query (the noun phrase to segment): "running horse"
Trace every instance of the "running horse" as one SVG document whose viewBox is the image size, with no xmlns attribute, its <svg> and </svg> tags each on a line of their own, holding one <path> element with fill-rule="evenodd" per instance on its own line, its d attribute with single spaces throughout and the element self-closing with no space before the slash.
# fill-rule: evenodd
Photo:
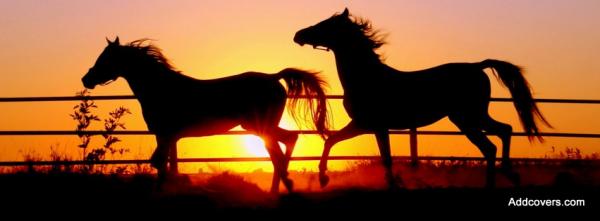
<svg viewBox="0 0 600 221">
<path fill-rule="evenodd" d="M 538 108 L 532 96 L 530 86 L 524 77 L 521 68 L 508 62 L 491 59 L 473 63 L 450 63 L 423 70 L 411 72 L 399 71 L 383 63 L 375 50 L 384 44 L 383 40 L 373 28 L 368 20 L 351 16 L 347 8 L 342 12 L 316 24 L 295 33 L 294 41 L 302 46 L 306 44 L 311 45 L 315 48 L 334 52 L 339 78 L 344 90 L 343 104 L 352 122 L 326 140 L 321 160 L 319 165 L 321 186 L 326 186 L 329 180 L 326 174 L 328 156 L 335 143 L 366 133 L 375 133 L 383 164 L 386 170 L 386 179 L 391 188 L 395 183 L 392 171 L 392 160 L 390 150 L 389 129 L 410 129 L 429 125 L 445 117 L 455 124 L 482 153 L 487 161 L 486 175 L 486 186 L 494 187 L 495 182 L 495 164 L 497 148 L 486 136 L 485 132 L 499 136 L 502 142 L 502 171 L 517 186 L 521 177 L 511 169 L 509 157 L 512 127 L 493 119 L 488 112 L 491 91 L 489 78 L 483 70 L 490 68 L 499 80 L 510 92 L 524 130 L 531 142 L 536 137 L 543 142 L 538 125 L 540 122 L 551 127 Z"/>
<path fill-rule="evenodd" d="M 118 36 L 114 41 L 107 40 L 108 44 L 98 58 L 95 64 L 81 80 L 87 89 L 93 89 L 97 84 L 105 85 L 121 77 L 126 80 L 141 106 L 143 117 L 150 132 L 156 135 L 157 146 L 150 160 L 152 166 L 158 170 L 159 183 L 165 182 L 168 174 L 177 174 L 176 157 L 176 142 L 183 137 L 198 137 L 214 135 L 226 132 L 239 125 L 244 129 L 262 138 L 264 141 L 274 167 L 272 191 L 277 192 L 280 179 L 289 192 L 293 190 L 293 182 L 287 177 L 287 167 L 299 134 L 285 129 L 278 126 L 289 96 L 289 110 L 294 119 L 303 118 L 305 123 L 312 120 L 318 133 L 324 136 L 328 127 L 326 99 L 324 89 L 326 84 L 316 73 L 290 68 L 285 69 L 275 74 L 252 72 L 216 79 L 201 80 L 187 76 L 176 70 L 158 47 L 147 43 L 146 39 L 137 40 L 121 46 Z M 282 142 L 286 147 L 284 155 L 278 143 Z M 288 90 L 279 82 L 282 78 L 285 82 Z M 293 111 L 299 109 L 304 110 L 299 113 Z M 311 99 L 301 99 L 306 95 Z"/>
</svg>

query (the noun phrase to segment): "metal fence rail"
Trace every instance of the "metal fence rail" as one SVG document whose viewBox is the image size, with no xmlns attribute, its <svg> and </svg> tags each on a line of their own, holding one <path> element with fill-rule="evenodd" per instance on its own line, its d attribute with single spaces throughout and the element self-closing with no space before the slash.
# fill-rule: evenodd
<svg viewBox="0 0 600 221">
<path fill-rule="evenodd" d="M 421 160 L 446 160 L 469 161 L 481 161 L 485 159 L 479 157 L 458 157 L 442 156 L 436 157 L 426 156 L 418 157 L 417 150 L 417 135 L 463 135 L 463 132 L 453 131 L 417 131 L 415 128 L 410 130 L 392 130 L 389 134 L 406 134 L 410 135 L 410 148 L 411 156 L 393 156 L 397 160 L 410 160 L 414 163 Z M 43 131 L 21 130 L 23 131 L 15 130 L 11 131 L 0 131 L 0 136 L 30 136 L 53 135 L 76 135 L 81 133 L 95 135 L 106 134 L 106 131 L 90 131 L 78 132 L 71 130 L 50 130 Z M 27 102 L 46 102 L 69 101 L 79 101 L 83 97 L 73 96 L 55 96 L 53 97 L 0 97 L 0 103 Z M 178 162 L 240 162 L 269 161 L 268 157 L 235 157 L 233 158 L 185 158 L 175 160 Z M 89 164 L 89 161 L 40 161 L 35 162 L 17 161 L 9 161 L 5 162 L 0 162 L 0 166 L 46 165 L 55 165 L 57 164 L 64 165 Z M 534 99 L 539 103 L 576 104 L 600 104 L 600 100 L 578 99 Z M 549 137 L 580 138 L 600 138 L 600 134 L 586 133 L 541 133 L 542 136 Z M 137 99 L 132 95 L 107 95 L 105 96 L 87 96 L 86 98 L 92 100 L 126 100 Z M 94 162 L 94 164 L 140 164 L 149 163 L 149 160 L 108 160 L 104 161 Z M 330 160 L 366 160 L 379 159 L 379 156 L 331 156 Z M 523 158 L 513 158 L 512 161 L 534 162 L 541 161 L 545 162 L 552 161 L 569 161 L 573 159 Z M 140 130 L 129 130 L 127 131 L 114 131 L 109 134 L 122 135 L 154 135 L 148 131 Z M 320 160 L 319 156 L 307 156 L 303 157 L 292 157 L 292 160 L 303 161 Z M 220 135 L 245 135 L 250 133 L 246 131 L 230 131 Z M 511 98 L 492 98 L 491 101 L 496 102 L 512 102 Z M 313 130 L 294 130 L 301 134 L 318 134 Z M 343 95 L 328 95 L 326 99 L 343 99 Z M 516 132 L 511 136 L 527 136 L 527 134 L 520 132 Z M 598 160 L 592 159 L 583 161 L 598 162 Z"/>
<path fill-rule="evenodd" d="M 0 97 L 0 102 L 33 102 L 56 101 L 79 101 L 82 97 L 74 96 L 50 96 L 46 97 Z M 559 103 L 582 104 L 600 104 L 600 100 L 584 99 L 533 99 L 539 103 Z M 88 96 L 86 97 L 92 100 L 123 100 L 136 99 L 135 95 L 103 95 L 99 96 Z M 510 98 L 491 98 L 491 101 L 496 102 L 511 102 L 514 100 Z M 329 99 L 343 99 L 343 95 L 327 95 L 326 98 Z M 308 98 L 305 96 L 301 96 L 299 97 Z"/>
<path fill-rule="evenodd" d="M 10 135 L 29 136 L 33 135 L 37 136 L 42 135 L 74 135 L 81 134 L 100 135 L 104 134 L 125 135 L 153 135 L 151 132 L 142 130 L 115 131 L 109 133 L 102 131 L 87 131 L 79 132 L 67 130 L 58 130 L 38 131 L 24 130 L 22 131 L 0 131 L 0 136 L 5 135 Z M 600 134 L 586 133 L 539 133 L 545 137 L 554 137 L 577 138 L 600 138 Z M 420 135 L 464 135 L 464 133 L 457 131 L 417 131 L 416 133 Z M 252 133 L 245 131 L 229 131 L 218 135 L 251 135 Z M 301 134 L 312 135 L 319 134 L 315 131 L 311 130 L 291 130 L 289 131 L 297 132 Z M 390 130 L 389 134 L 409 134 L 412 132 L 405 130 Z M 511 136 L 527 136 L 527 134 L 520 132 L 514 132 Z M 332 130 L 332 132 L 336 132 L 336 130 Z"/>
<path fill-rule="evenodd" d="M 62 166 L 79 165 L 85 165 L 92 164 L 97 165 L 120 164 L 147 164 L 151 162 L 147 160 L 134 159 L 136 160 L 106 160 L 93 162 L 80 160 L 58 161 L 8 161 L 0 162 L 0 166 L 54 166 L 58 165 Z M 269 157 L 223 157 L 221 158 L 181 158 L 177 159 L 177 163 L 207 163 L 216 162 L 220 163 L 235 162 L 266 162 L 271 161 Z M 589 164 L 600 165 L 600 159 L 571 159 L 549 158 L 511 158 L 512 163 L 570 163 Z M 472 161 L 485 162 L 487 159 L 480 157 L 466 157 L 444 156 L 421 156 L 418 161 Z M 379 160 L 381 156 L 330 156 L 327 160 L 344 160 L 348 161 L 355 160 Z M 300 156 L 291 158 L 292 161 L 316 161 L 320 160 L 320 156 Z M 412 160 L 411 156 L 393 156 L 393 161 L 410 161 Z M 503 159 L 499 158 L 495 160 L 499 162 Z"/>
</svg>

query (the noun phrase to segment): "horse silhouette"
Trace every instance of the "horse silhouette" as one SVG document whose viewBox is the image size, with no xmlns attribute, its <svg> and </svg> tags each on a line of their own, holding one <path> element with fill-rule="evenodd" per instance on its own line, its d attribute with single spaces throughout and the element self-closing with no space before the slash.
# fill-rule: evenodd
<svg viewBox="0 0 600 221">
<path fill-rule="evenodd" d="M 391 187 L 395 185 L 392 169 L 392 160 L 390 152 L 389 129 L 409 129 L 425 126 L 447 117 L 480 149 L 487 162 L 486 185 L 492 187 L 495 183 L 495 173 L 496 147 L 486 136 L 485 132 L 499 136 L 502 142 L 502 168 L 509 179 L 518 185 L 519 175 L 512 171 L 509 158 L 512 129 L 510 125 L 496 121 L 488 113 L 491 91 L 489 78 L 483 70 L 490 67 L 498 79 L 510 92 L 524 130 L 531 142 L 536 136 L 542 142 L 538 127 L 539 122 L 551 127 L 539 110 L 531 95 L 530 86 L 522 74 L 521 68 L 508 62 L 490 59 L 474 63 L 450 63 L 419 71 L 407 72 L 397 70 L 383 63 L 375 50 L 384 44 L 383 40 L 368 20 L 351 16 L 347 8 L 344 11 L 314 25 L 299 31 L 295 34 L 294 41 L 300 45 L 308 44 L 314 47 L 334 51 L 339 78 L 344 89 L 343 104 L 352 122 L 326 140 L 319 167 L 321 186 L 326 186 L 329 180 L 326 174 L 328 157 L 332 147 L 339 142 L 366 133 L 375 133 L 383 164 L 386 170 L 386 179 Z"/>
<path fill-rule="evenodd" d="M 298 137 L 296 132 L 286 130 L 278 126 L 285 107 L 287 97 L 292 97 L 289 103 L 291 116 L 298 122 L 299 118 L 314 123 L 319 134 L 324 135 L 328 128 L 326 99 L 324 89 L 325 83 L 316 73 L 290 68 L 285 69 L 275 74 L 268 74 L 256 72 L 248 72 L 219 79 L 201 80 L 187 76 L 175 70 L 159 48 L 147 43 L 145 38 L 121 46 L 118 36 L 113 42 L 107 39 L 108 44 L 98 58 L 95 64 L 81 80 L 86 88 L 93 89 L 97 84 L 105 85 L 121 77 L 126 80 L 141 106 L 144 119 L 150 132 L 156 135 L 157 147 L 151 157 L 151 165 L 158 170 L 159 184 L 167 179 L 169 163 L 171 174 L 177 173 L 176 157 L 176 142 L 183 137 L 196 137 L 213 135 L 225 132 L 239 125 L 244 129 L 261 137 L 264 141 L 274 167 L 274 175 L 271 190 L 277 192 L 280 179 L 289 192 L 293 190 L 293 182 L 287 177 L 287 167 Z M 279 141 L 286 146 L 285 156 L 280 148 Z M 287 91 L 279 81 L 282 78 L 287 85 Z M 305 110 L 299 115 L 293 111 L 299 108 Z M 303 96 L 311 96 L 302 103 L 299 99 Z M 171 160 L 168 164 L 169 153 Z"/>
</svg>

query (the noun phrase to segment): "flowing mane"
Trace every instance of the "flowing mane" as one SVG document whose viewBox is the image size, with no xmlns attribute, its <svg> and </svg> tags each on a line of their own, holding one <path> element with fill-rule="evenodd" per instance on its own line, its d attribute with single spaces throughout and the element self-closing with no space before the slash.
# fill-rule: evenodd
<svg viewBox="0 0 600 221">
<path fill-rule="evenodd" d="M 519 175 L 511 170 L 510 158 L 510 145 L 513 132 L 512 126 L 493 119 L 488 113 L 491 92 L 489 76 L 483 70 L 488 68 L 492 69 L 497 79 L 508 88 L 525 133 L 531 141 L 536 137 L 542 141 L 542 135 L 539 129 L 539 123 L 551 127 L 539 110 L 531 92 L 531 88 L 524 76 L 520 67 L 508 62 L 492 59 L 472 63 L 460 62 L 445 64 L 423 70 L 409 72 L 397 70 L 373 58 L 378 54 L 374 51 L 385 43 L 368 20 L 350 15 L 347 7 L 343 12 L 296 32 L 293 40 L 301 46 L 310 45 L 317 49 L 330 49 L 334 53 L 339 79 L 344 91 L 343 104 L 351 120 L 345 127 L 332 134 L 325 142 L 319 165 L 319 179 L 321 186 L 327 185 L 330 178 L 326 175 L 328 158 L 332 147 L 337 143 L 367 133 L 375 134 L 389 187 L 394 187 L 398 176 L 392 172 L 392 159 L 390 147 L 389 130 L 410 129 L 415 132 L 417 128 L 432 124 L 446 117 L 464 133 L 472 143 L 476 145 L 487 161 L 486 185 L 492 188 L 495 184 L 495 167 L 497 151 L 496 145 L 488 139 L 487 135 L 496 135 L 502 140 L 502 165 L 503 171 L 509 180 L 518 186 L 520 179 Z"/>
<path fill-rule="evenodd" d="M 154 45 L 148 42 L 152 39 L 142 38 L 144 39 L 139 39 L 131 42 L 123 46 L 130 49 L 134 49 L 134 51 L 140 53 L 140 55 L 144 56 L 148 58 L 156 64 L 165 68 L 181 74 L 171 63 L 167 57 L 163 54 L 161 49 Z"/>
<path fill-rule="evenodd" d="M 327 103 L 324 82 L 316 73 L 288 67 L 277 73 L 271 74 L 256 72 L 249 72 L 215 79 L 201 80 L 186 76 L 176 70 L 159 48 L 151 44 L 150 39 L 141 39 L 122 45 L 118 37 L 113 41 L 107 40 L 107 45 L 82 80 L 85 87 L 91 90 L 98 85 L 105 85 L 120 78 L 126 80 L 142 110 L 143 118 L 150 133 L 155 135 L 157 146 L 150 159 L 151 165 L 157 169 L 159 188 L 178 171 L 177 152 L 177 141 L 186 137 L 201 137 L 224 133 L 239 126 L 250 133 L 262 138 L 271 158 L 274 169 L 271 192 L 277 192 L 281 181 L 289 192 L 293 192 L 293 182 L 288 176 L 287 168 L 300 132 L 287 130 L 279 127 L 280 122 L 287 105 L 293 119 L 300 123 L 301 118 L 312 121 L 319 135 L 325 138 L 329 130 Z M 306 119 L 303 115 L 295 114 L 294 110 L 309 114 Z M 280 143 L 285 144 L 285 155 L 281 149 Z M 311 97 L 305 102 L 301 95 Z"/>
<path fill-rule="evenodd" d="M 352 28 L 356 30 L 363 37 L 363 41 L 366 46 L 372 49 L 377 49 L 386 43 L 385 40 L 385 34 L 383 34 L 378 30 L 374 29 L 370 20 L 357 16 L 351 15 L 350 20 L 353 24 Z M 334 15 L 335 16 L 339 16 L 339 13 Z"/>
</svg>

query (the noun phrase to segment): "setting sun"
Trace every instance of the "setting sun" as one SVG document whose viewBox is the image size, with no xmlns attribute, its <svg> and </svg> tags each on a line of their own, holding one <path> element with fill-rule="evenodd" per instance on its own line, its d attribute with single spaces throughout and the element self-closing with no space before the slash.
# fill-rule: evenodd
<svg viewBox="0 0 600 221">
<path fill-rule="evenodd" d="M 253 135 L 245 135 L 241 138 L 245 147 L 247 152 L 251 155 L 257 157 L 266 157 L 268 156 L 268 152 L 266 151 L 264 142 L 260 137 Z"/>
<path fill-rule="evenodd" d="M 498 58 L 523 66 L 536 98 L 581 99 L 600 99 L 600 62 L 596 62 L 598 58 L 600 31 L 591 27 L 600 27 L 599 1 L 559 1 L 543 4 L 536 0 L 506 1 L 495 0 L 482 2 L 473 0 L 440 2 L 418 1 L 301 1 L 132 1 L 120 2 L 59 0 L 50 2 L 24 1 L 0 1 L 0 19 L 3 32 L 2 39 L 4 47 L 0 54 L 0 67 L 4 68 L 0 80 L 0 97 L 72 96 L 83 87 L 81 79 L 106 45 L 105 36 L 112 40 L 118 35 L 124 43 L 148 37 L 182 74 L 199 79 L 215 79 L 250 71 L 276 73 L 289 66 L 319 72 L 330 86 L 326 93 L 330 95 L 344 94 L 333 53 L 297 45 L 293 40 L 295 33 L 348 7 L 353 15 L 370 20 L 374 28 L 387 35 L 386 43 L 377 51 L 388 66 L 407 71 L 418 70 L 449 62 L 476 62 L 489 58 Z M 6 102 L 1 104 L 0 131 L 73 131 L 76 125 L 69 116 L 76 101 L 54 102 Z M 268 153 L 261 138 L 250 135 L 218 135 L 209 137 L 181 139 L 178 144 L 179 158 L 266 157 Z M 47 160 L 53 150 L 78 160 L 83 152 L 76 135 L 64 134 L 53 136 L 0 136 L 0 161 L 18 161 L 32 156 Z M 540 103 L 540 108 L 555 129 L 545 128 L 543 132 L 600 134 L 600 108 L 591 104 L 574 104 Z M 515 137 L 511 154 L 515 157 L 542 157 L 567 148 L 579 148 L 585 155 L 600 152 L 600 139 L 560 137 L 548 137 L 545 143 L 530 143 L 524 137 Z M 419 154 L 426 156 L 481 156 L 480 151 L 463 136 L 418 136 Z M 104 120 L 119 105 L 129 108 L 132 114 L 122 118 L 128 130 L 145 131 L 149 129 L 142 116 L 141 106 L 137 100 L 98 100 L 95 113 Z M 123 135 L 115 145 L 130 150 L 122 155 L 107 156 L 107 159 L 149 159 L 157 145 L 154 135 Z M 337 144 L 331 155 L 378 155 L 377 142 L 373 135 L 362 135 Z M 293 156 L 321 156 L 323 141 L 314 134 L 301 134 Z M 518 114 L 509 102 L 493 102 L 489 112 L 499 120 L 513 126 L 520 133 Z M 97 86 L 90 95 L 132 95 L 127 81 L 119 77 L 109 86 Z M 350 122 L 340 99 L 329 99 L 335 131 Z M 398 156 L 409 155 L 407 135 L 393 135 L 391 139 L 391 154 Z M 248 162 L 245 168 L 234 162 L 223 166 L 235 172 L 240 168 L 272 170 L 272 164 Z M 458 131 L 447 118 L 420 130 Z M 289 169 L 318 170 L 317 161 L 294 161 Z M 288 130 L 311 129 L 306 127 L 299 128 L 285 111 L 279 126 Z M 509 92 L 492 80 L 492 97 L 510 97 Z M 102 147 L 102 136 L 94 136 L 89 147 Z M 92 123 L 89 130 L 103 130 L 101 121 Z M 340 160 L 332 169 L 345 169 L 347 164 Z M 197 170 L 186 170 L 188 164 L 182 162 L 180 170 L 188 172 Z M 491 140 L 498 145 L 500 140 Z"/>
<path fill-rule="evenodd" d="M 135 217 L 160 214 L 198 219 L 244 214 L 246 219 L 254 218 L 249 215 L 295 217 L 303 215 L 345 217 L 360 213 L 371 216 L 406 217 L 413 211 L 455 211 L 508 211 L 522 207 L 577 207 L 590 209 L 600 204 L 600 99 L 600 0 L 458 0 L 446 1 L 402 0 L 305 0 L 301 1 L 261 0 L 85 0 L 0 0 L 0 184 L 3 217 L 41 214 L 45 218 L 77 212 L 89 215 L 114 217 L 128 211 Z"/>
</svg>

